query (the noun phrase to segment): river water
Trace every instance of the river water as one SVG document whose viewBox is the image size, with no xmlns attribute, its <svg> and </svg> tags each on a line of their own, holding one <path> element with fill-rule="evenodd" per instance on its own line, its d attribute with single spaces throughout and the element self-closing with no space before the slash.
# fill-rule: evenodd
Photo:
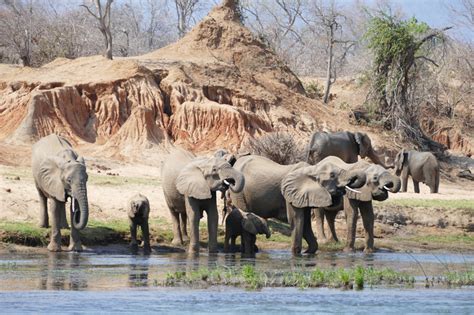
<svg viewBox="0 0 474 315">
<path fill-rule="evenodd" d="M 16 253 L 0 256 L 0 313 L 110 313 L 123 312 L 204 313 L 292 313 L 299 310 L 308 313 L 353 313 L 366 314 L 370 312 L 381 313 L 439 313 L 474 314 L 474 288 L 468 287 L 454 289 L 434 288 L 426 289 L 420 286 L 414 288 L 394 287 L 366 288 L 360 291 L 332 289 L 267 288 L 257 291 L 248 291 L 244 289 L 217 286 L 204 289 L 176 288 L 165 288 L 157 286 L 157 282 L 169 272 L 228 266 L 254 265 L 257 270 L 277 270 L 281 271 L 320 268 L 365 266 L 384 267 L 406 272 L 421 278 L 441 275 L 448 271 L 458 271 L 470 269 L 474 263 L 474 254 L 428 253 L 419 254 L 379 252 L 372 255 L 337 253 L 321 253 L 312 257 L 293 258 L 287 251 L 274 250 L 258 254 L 256 259 L 240 259 L 238 255 L 209 255 L 203 252 L 197 257 L 187 257 L 185 253 L 163 253 L 150 256 L 132 256 L 125 253 L 118 254 L 96 251 L 80 253 L 55 253 L 43 252 L 31 254 Z"/>
</svg>

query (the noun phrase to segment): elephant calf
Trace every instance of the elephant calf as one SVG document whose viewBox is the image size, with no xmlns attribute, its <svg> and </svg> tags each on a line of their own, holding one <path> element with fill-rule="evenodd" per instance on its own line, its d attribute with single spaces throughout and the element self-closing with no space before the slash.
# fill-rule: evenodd
<svg viewBox="0 0 474 315">
<path fill-rule="evenodd" d="M 151 250 L 149 236 L 149 226 L 148 222 L 150 207 L 148 199 L 144 196 L 140 194 L 137 194 L 130 199 L 129 204 L 128 217 L 129 217 L 131 237 L 131 245 L 132 252 L 136 253 L 138 251 L 137 234 L 137 225 L 141 226 L 143 236 L 144 248 L 144 253 L 147 254 L 151 253 Z"/>
<path fill-rule="evenodd" d="M 242 211 L 234 206 L 230 202 L 226 205 L 227 209 L 227 214 L 225 218 L 225 231 L 224 252 L 235 252 L 235 241 L 237 237 L 241 236 L 241 253 L 247 256 L 252 256 L 259 250 L 255 244 L 256 242 L 256 234 L 265 234 L 268 239 L 272 235 L 268 227 L 266 220 L 252 213 Z M 231 243 L 229 249 L 229 239 Z"/>
<path fill-rule="evenodd" d="M 394 162 L 395 166 L 396 175 L 401 176 L 402 184 L 402 192 L 407 192 L 408 176 L 411 176 L 413 181 L 415 193 L 420 193 L 419 182 L 425 183 L 430 189 L 430 193 L 438 193 L 439 189 L 440 171 L 439 164 L 435 156 L 429 152 L 419 152 L 414 150 L 408 151 L 402 149 L 397 155 Z"/>
</svg>

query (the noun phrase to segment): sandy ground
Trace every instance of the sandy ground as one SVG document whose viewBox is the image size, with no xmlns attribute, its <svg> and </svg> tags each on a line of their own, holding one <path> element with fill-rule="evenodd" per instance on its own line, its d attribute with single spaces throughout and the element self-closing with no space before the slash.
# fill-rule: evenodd
<svg viewBox="0 0 474 315">
<path fill-rule="evenodd" d="M 169 212 L 164 199 L 161 185 L 159 165 L 155 166 L 115 162 L 93 159 L 87 161 L 89 178 L 88 191 L 90 210 L 90 218 L 103 221 L 127 218 L 126 212 L 127 202 L 130 197 L 137 193 L 143 194 L 149 198 L 151 206 L 150 218 L 164 218 L 170 225 L 166 227 L 171 229 L 171 221 Z M 29 166 L 14 166 L 0 165 L 0 221 L 38 222 L 39 203 L 30 168 Z M 466 180 L 460 180 L 453 182 L 442 180 L 439 194 L 430 194 L 427 186 L 421 184 L 421 194 L 413 194 L 413 184 L 409 182 L 408 193 L 391 194 L 391 199 L 429 199 L 448 200 L 469 199 L 474 201 L 474 184 Z M 393 247 L 396 243 L 389 241 L 394 236 L 415 235 L 419 233 L 442 235 L 446 234 L 473 233 L 461 227 L 438 228 L 428 224 L 424 227 L 415 224 L 399 227 L 376 222 L 375 232 L 377 237 L 384 237 L 384 242 L 376 239 L 376 245 L 385 244 L 389 247 Z M 338 235 L 342 241 L 345 237 L 345 221 L 341 212 L 337 221 Z M 436 213 L 435 209 L 425 209 L 425 217 L 429 218 L 431 214 L 447 217 L 456 212 Z M 358 237 L 363 238 L 362 222 L 358 222 Z M 376 212 L 387 211 L 387 209 L 378 209 L 376 204 Z M 277 246 L 288 246 L 284 244 L 273 244 Z M 406 209 L 407 213 L 413 209 Z M 219 209 L 223 208 L 220 204 Z"/>
</svg>

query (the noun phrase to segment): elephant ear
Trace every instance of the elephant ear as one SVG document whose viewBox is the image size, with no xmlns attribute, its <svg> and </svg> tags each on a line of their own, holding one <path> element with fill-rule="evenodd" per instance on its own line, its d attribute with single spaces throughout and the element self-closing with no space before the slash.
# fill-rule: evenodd
<svg viewBox="0 0 474 315">
<path fill-rule="evenodd" d="M 66 197 L 65 188 L 61 177 L 63 160 L 57 157 L 49 157 L 42 162 L 40 166 L 39 177 L 42 187 L 45 191 L 49 195 L 59 201 L 64 202 L 66 201 Z"/>
<path fill-rule="evenodd" d="M 77 162 L 85 166 L 85 161 L 83 157 L 82 156 L 78 156 L 78 158 L 76 160 Z"/>
<path fill-rule="evenodd" d="M 319 184 L 318 179 L 308 174 L 313 173 L 309 170 L 315 167 L 314 165 L 310 167 L 305 167 L 291 172 L 282 180 L 281 191 L 286 201 L 290 203 L 295 207 L 300 208 L 313 207 L 327 207 L 333 204 L 331 196 L 327 190 Z"/>
<path fill-rule="evenodd" d="M 252 213 L 245 213 L 242 221 L 242 225 L 243 229 L 251 234 L 255 235 L 259 232 L 257 228 L 259 218 L 254 214 Z"/>
<path fill-rule="evenodd" d="M 354 192 L 347 189 L 346 190 L 346 197 L 353 200 L 366 201 L 371 201 L 372 199 L 372 192 L 370 187 L 366 184 L 365 185 L 358 189 L 356 190 L 360 192 L 358 193 Z"/>
<path fill-rule="evenodd" d="M 401 170 L 403 169 L 403 165 L 407 159 L 408 155 L 408 153 L 404 150 L 406 149 L 402 149 L 397 155 L 395 163 L 396 164 L 395 167 L 396 170 Z"/>
<path fill-rule="evenodd" d="M 212 197 L 210 189 L 208 185 L 200 168 L 199 168 L 193 163 L 185 167 L 179 174 L 176 181 L 176 186 L 178 191 L 182 194 L 197 199 L 208 199 Z"/>
<path fill-rule="evenodd" d="M 358 132 L 357 131 L 354 135 L 356 143 L 358 144 L 359 148 L 359 155 L 363 158 L 365 158 L 368 154 L 370 150 L 371 146 L 371 142 L 370 139 L 367 134 Z"/>
</svg>

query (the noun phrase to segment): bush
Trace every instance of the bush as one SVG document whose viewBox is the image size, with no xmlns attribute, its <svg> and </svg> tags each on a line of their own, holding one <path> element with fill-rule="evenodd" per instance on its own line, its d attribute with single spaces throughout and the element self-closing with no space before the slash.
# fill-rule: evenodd
<svg viewBox="0 0 474 315">
<path fill-rule="evenodd" d="M 323 87 L 321 87 L 318 83 L 314 81 L 310 81 L 304 86 L 307 96 L 313 99 L 318 99 L 322 98 L 324 94 L 323 91 Z"/>
<path fill-rule="evenodd" d="M 273 132 L 257 138 L 253 138 L 249 140 L 246 146 L 246 150 L 250 151 L 253 154 L 266 157 L 277 163 L 285 165 L 293 164 L 304 160 L 305 156 L 305 145 L 307 144 L 296 140 L 294 136 L 286 132 Z"/>
</svg>

